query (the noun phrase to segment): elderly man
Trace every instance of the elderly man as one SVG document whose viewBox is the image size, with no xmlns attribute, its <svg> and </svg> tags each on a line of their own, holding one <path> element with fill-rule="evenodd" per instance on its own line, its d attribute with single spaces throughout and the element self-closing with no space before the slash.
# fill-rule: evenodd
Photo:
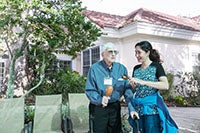
<svg viewBox="0 0 200 133">
<path fill-rule="evenodd" d="M 119 100 L 120 100 L 121 96 L 125 93 L 126 87 L 128 87 L 128 81 L 122 79 L 122 75 L 127 75 L 127 70 L 125 66 L 117 62 L 115 62 L 118 51 L 116 47 L 113 43 L 108 43 L 106 44 L 105 44 L 100 47 L 101 53 L 103 60 L 100 61 L 92 65 L 89 70 L 87 78 L 85 91 L 87 96 L 90 101 L 89 109 L 91 114 L 93 115 L 93 127 L 94 133 L 120 133 L 121 131 L 121 108 Z M 105 90 L 110 88 L 109 92 Z"/>
</svg>

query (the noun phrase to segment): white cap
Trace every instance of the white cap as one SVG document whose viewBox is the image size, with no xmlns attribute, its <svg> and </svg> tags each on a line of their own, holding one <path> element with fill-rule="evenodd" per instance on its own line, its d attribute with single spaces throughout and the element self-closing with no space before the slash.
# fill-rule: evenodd
<svg viewBox="0 0 200 133">
<path fill-rule="evenodd" d="M 101 53 L 104 52 L 108 50 L 114 50 L 118 51 L 118 50 L 115 44 L 114 44 L 110 42 L 107 43 L 102 45 L 101 44 L 100 49 Z"/>
</svg>

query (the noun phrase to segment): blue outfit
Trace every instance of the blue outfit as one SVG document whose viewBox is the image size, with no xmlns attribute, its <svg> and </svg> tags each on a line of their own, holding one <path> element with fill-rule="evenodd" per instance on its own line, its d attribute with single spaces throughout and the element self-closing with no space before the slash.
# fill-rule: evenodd
<svg viewBox="0 0 200 133">
<path fill-rule="evenodd" d="M 103 95 L 105 97 L 106 85 L 104 85 L 104 78 L 108 78 L 108 77 L 112 78 L 112 84 L 114 89 L 110 97 L 109 103 L 112 103 L 118 101 L 124 93 L 126 88 L 131 86 L 128 83 L 128 81 L 122 79 L 123 74 L 124 75 L 127 75 L 127 70 L 125 66 L 119 63 L 115 62 L 112 64 L 112 68 L 110 70 L 104 61 L 102 60 L 92 65 L 89 71 L 87 78 L 85 91 L 87 96 L 91 103 L 97 105 L 101 105 Z"/>
<path fill-rule="evenodd" d="M 122 75 L 127 75 L 127 71 L 124 65 L 121 64 L 116 62 L 113 63 L 111 68 L 108 67 L 104 60 L 97 62 L 91 66 L 87 77 L 85 92 L 87 96 L 90 101 L 89 109 L 91 122 L 92 122 L 93 128 L 94 133 L 121 133 L 121 108 L 119 100 L 120 100 L 121 96 L 125 93 L 126 89 L 130 91 L 131 87 L 128 81 L 122 79 Z M 105 96 L 106 88 L 105 79 L 108 79 L 106 78 L 111 79 L 113 88 L 114 88 L 107 105 L 106 107 L 102 107 L 102 97 Z"/>
<path fill-rule="evenodd" d="M 128 101 L 132 101 L 128 103 L 129 112 L 134 111 L 138 112 L 139 116 L 140 116 L 139 123 L 140 129 L 142 133 L 176 133 L 178 129 L 177 125 L 176 124 L 171 117 L 169 113 L 169 111 L 162 98 L 158 90 L 154 88 L 144 85 L 136 85 L 135 88 L 135 95 L 131 97 L 130 95 L 126 100 Z M 163 68 L 161 64 L 154 62 L 152 62 L 146 69 L 142 69 L 140 65 L 135 66 L 133 72 L 133 77 L 144 80 L 149 81 L 155 82 L 158 81 L 159 77 L 164 76 L 166 76 Z M 136 123 L 129 116 L 129 121 L 131 125 L 133 127 L 134 133 L 136 130 Z"/>
<path fill-rule="evenodd" d="M 158 91 L 157 93 L 156 93 L 152 95 L 148 96 L 147 96 L 143 98 L 136 98 L 132 100 L 132 104 L 135 108 L 135 106 L 140 106 L 142 114 L 143 115 L 139 114 L 141 115 L 139 116 L 148 115 L 150 116 L 154 114 L 152 114 L 152 108 L 150 107 L 154 106 L 155 110 L 156 109 L 159 116 L 160 121 L 159 125 L 160 127 L 160 131 L 156 133 L 176 133 L 178 128 L 176 124 L 170 115 L 169 111 L 166 105 L 165 105 L 163 100 Z M 134 122 L 129 116 L 129 121 L 132 127 L 135 127 Z"/>
</svg>

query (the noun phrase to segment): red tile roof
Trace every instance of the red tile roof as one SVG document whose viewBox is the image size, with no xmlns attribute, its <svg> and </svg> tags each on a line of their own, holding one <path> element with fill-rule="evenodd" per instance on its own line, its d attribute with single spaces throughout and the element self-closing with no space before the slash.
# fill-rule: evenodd
<svg viewBox="0 0 200 133">
<path fill-rule="evenodd" d="M 94 11 L 85 10 L 83 13 L 84 14 L 93 22 L 97 24 L 98 25 L 103 28 L 104 27 L 116 27 L 119 22 L 125 18 L 126 17 L 121 16 L 108 14 Z"/>
<path fill-rule="evenodd" d="M 141 9 L 136 10 L 125 16 L 113 15 L 94 11 L 86 10 L 82 13 L 85 14 L 90 20 L 98 25 L 103 28 L 105 27 L 116 28 L 120 28 L 128 24 L 136 21 L 145 22 L 152 24 L 164 26 L 174 28 L 189 30 L 196 31 L 200 31 L 200 25 L 196 24 L 198 23 L 193 20 L 188 18 L 183 18 L 162 13 L 150 10 L 143 8 L 139 8 Z"/>
<path fill-rule="evenodd" d="M 197 16 L 190 18 L 198 23 L 200 23 L 200 15 Z"/>
</svg>

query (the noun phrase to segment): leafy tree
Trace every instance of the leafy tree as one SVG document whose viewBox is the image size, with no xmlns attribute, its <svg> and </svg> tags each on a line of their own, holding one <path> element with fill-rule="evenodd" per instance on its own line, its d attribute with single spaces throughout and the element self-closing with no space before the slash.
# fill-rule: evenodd
<svg viewBox="0 0 200 133">
<path fill-rule="evenodd" d="M 36 85 L 40 78 L 41 68 L 44 68 L 43 73 L 45 73 L 50 64 L 51 60 L 55 59 L 55 55 L 52 53 L 57 53 L 60 49 L 62 52 L 75 58 L 78 52 L 85 49 L 93 43 L 98 37 L 102 35 L 101 30 L 86 19 L 82 12 L 82 11 L 86 9 L 81 7 L 81 2 L 78 0 L 5 0 L 0 2 L 0 40 L 6 45 L 9 52 L 11 62 L 10 64 L 8 85 L 7 92 L 7 98 L 13 97 L 14 93 L 14 84 L 17 78 L 16 75 L 15 66 L 16 60 L 23 57 L 26 61 L 25 70 L 26 75 L 30 85 L 29 87 L 32 87 Z"/>
</svg>

